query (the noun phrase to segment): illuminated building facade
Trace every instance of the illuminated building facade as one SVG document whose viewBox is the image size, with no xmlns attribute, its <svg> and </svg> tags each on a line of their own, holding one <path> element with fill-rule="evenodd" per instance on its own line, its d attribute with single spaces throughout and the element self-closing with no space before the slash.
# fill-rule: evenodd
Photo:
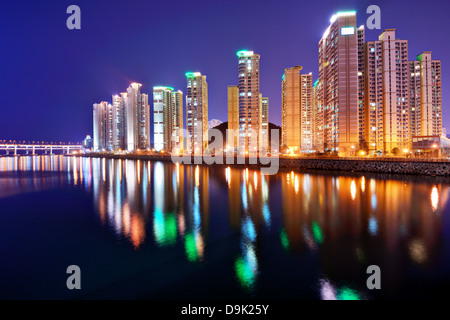
<svg viewBox="0 0 450 320">
<path fill-rule="evenodd" d="M 369 153 L 373 153 L 378 151 L 387 152 L 395 152 L 395 147 L 399 150 L 408 150 L 411 146 L 411 138 L 409 124 L 409 78 L 408 55 L 408 44 L 406 40 L 399 40 L 395 38 L 395 29 L 388 29 L 379 35 L 379 40 L 366 43 L 365 50 L 366 104 L 367 108 L 365 126 L 366 136 L 365 141 L 367 142 Z"/>
<path fill-rule="evenodd" d="M 258 152 L 260 121 L 260 84 L 259 71 L 260 55 L 250 51 L 242 50 L 237 52 L 238 60 L 239 82 L 239 153 L 242 154 L 249 152 Z"/>
<path fill-rule="evenodd" d="M 290 152 L 298 152 L 301 144 L 301 83 L 300 72 L 303 68 L 300 66 L 297 66 L 285 69 L 282 79 L 282 145 L 293 151 Z"/>
<path fill-rule="evenodd" d="M 127 151 L 131 152 L 140 149 L 149 149 L 150 143 L 149 144 L 150 136 L 150 128 L 148 96 L 147 94 L 142 94 L 140 89 L 142 85 L 138 83 L 132 83 L 127 90 L 126 104 L 127 114 L 127 136 L 126 140 L 127 144 Z"/>
<path fill-rule="evenodd" d="M 239 135 L 238 136 L 239 126 L 239 86 L 228 86 L 228 130 L 233 130 L 234 134 L 233 139 L 235 143 L 226 142 L 233 145 L 228 147 L 236 148 L 237 146 Z"/>
<path fill-rule="evenodd" d="M 176 147 L 180 152 L 183 148 L 183 131 L 184 127 L 183 122 L 184 118 L 183 113 L 183 95 L 182 91 L 178 90 L 179 91 L 172 91 L 171 96 L 171 101 L 172 111 L 171 115 L 172 129 L 171 147 L 170 152 Z"/>
<path fill-rule="evenodd" d="M 324 126 L 323 119 L 323 110 L 322 106 L 318 101 L 318 88 L 319 80 L 315 80 L 313 87 L 313 120 L 313 149 L 317 152 L 323 152 L 324 145 L 323 136 L 323 130 Z"/>
<path fill-rule="evenodd" d="M 150 144 L 149 140 L 150 136 L 148 95 L 140 93 L 141 84 L 136 83 L 132 83 L 125 93 L 112 96 L 112 105 L 105 102 L 94 104 L 93 113 L 93 142 L 94 151 L 125 151 L 132 152 L 139 149 L 144 150 L 149 149 Z"/>
<path fill-rule="evenodd" d="M 301 102 L 300 106 L 301 114 L 300 118 L 301 136 L 301 143 L 300 148 L 302 152 L 311 152 L 313 148 L 312 144 L 313 138 L 313 101 L 312 78 L 312 73 L 300 75 L 301 85 Z"/>
<path fill-rule="evenodd" d="M 308 152 L 312 151 L 313 145 L 314 114 L 313 97 L 312 73 L 306 74 L 300 74 L 303 67 L 299 66 L 285 69 L 282 79 L 282 142 L 283 146 L 289 148 L 289 153 Z"/>
<path fill-rule="evenodd" d="M 186 117 L 186 124 L 188 137 L 187 142 L 187 147 L 189 151 L 198 154 L 202 154 L 208 143 L 208 139 L 207 135 L 208 131 L 208 85 L 206 81 L 206 76 L 201 74 L 200 72 L 186 72 L 187 81 L 186 104 L 186 108 L 187 112 Z"/>
<path fill-rule="evenodd" d="M 113 151 L 114 137 L 113 133 L 114 123 L 114 116 L 113 109 L 112 105 L 104 101 L 93 105 L 93 130 L 94 134 L 93 143 L 93 151 Z"/>
<path fill-rule="evenodd" d="M 324 122 L 323 138 L 325 151 L 337 152 L 340 156 L 350 155 L 353 149 L 359 143 L 358 116 L 358 34 L 356 26 L 356 11 L 349 12 L 339 12 L 331 17 L 330 24 L 319 43 L 319 81 L 317 91 L 318 104 L 322 107 Z"/>
<path fill-rule="evenodd" d="M 365 105 L 365 54 L 364 50 L 365 46 L 365 29 L 363 24 L 357 29 L 358 45 L 358 122 L 359 144 L 359 149 L 365 149 L 366 145 L 365 138 L 365 114 L 366 110 Z"/>
<path fill-rule="evenodd" d="M 260 121 L 260 150 L 266 150 L 268 149 L 270 144 L 268 140 L 269 132 L 269 98 L 267 97 L 263 97 L 260 93 L 260 112 L 261 116 Z"/>
<path fill-rule="evenodd" d="M 424 52 L 418 55 L 416 61 L 409 61 L 410 89 L 410 116 L 411 136 L 437 136 L 442 135 L 442 99 L 441 76 L 441 60 L 432 60 L 431 56 L 431 52 Z"/>
<path fill-rule="evenodd" d="M 113 95 L 112 98 L 113 113 L 114 119 L 113 132 L 114 142 L 114 151 L 122 150 L 126 149 L 126 104 L 125 106 L 126 93 L 121 93 L 121 95 Z"/>
<path fill-rule="evenodd" d="M 153 122 L 154 129 L 154 149 L 157 151 L 172 151 L 171 144 L 171 137 L 173 129 L 172 127 L 173 123 L 172 100 L 172 92 L 173 88 L 169 87 L 158 86 L 153 88 L 153 109 L 154 117 L 153 115 L 154 123 Z"/>
</svg>

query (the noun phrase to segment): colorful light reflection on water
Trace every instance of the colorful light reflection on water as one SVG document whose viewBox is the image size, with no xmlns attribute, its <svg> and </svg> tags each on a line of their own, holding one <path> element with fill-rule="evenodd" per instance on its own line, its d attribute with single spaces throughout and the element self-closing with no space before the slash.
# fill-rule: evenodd
<svg viewBox="0 0 450 320">
<path fill-rule="evenodd" d="M 65 188 L 71 186 L 85 190 L 92 199 L 93 211 L 100 223 L 114 235 L 119 243 L 130 243 L 130 250 L 142 253 L 153 245 L 159 250 L 182 253 L 184 260 L 180 268 L 193 265 L 207 272 L 210 265 L 220 264 L 217 278 L 231 270 L 221 270 L 231 263 L 232 279 L 225 277 L 227 285 L 232 281 L 240 287 L 243 295 L 271 297 L 266 291 L 272 281 L 279 281 L 275 288 L 286 287 L 295 298 L 292 288 L 313 281 L 315 289 L 307 294 L 314 298 L 343 300 L 373 298 L 374 294 L 365 288 L 365 266 L 379 263 L 384 273 L 386 292 L 382 297 L 391 297 L 409 286 L 418 271 L 425 278 L 436 277 L 436 281 L 450 282 L 436 270 L 450 270 L 444 262 L 449 260 L 449 235 L 443 231 L 448 225 L 448 181 L 432 178 L 326 173 L 281 172 L 274 176 L 263 176 L 257 170 L 228 167 L 188 166 L 169 163 L 124 160 L 80 158 L 57 156 L 0 158 L 0 200 L 35 192 Z M 404 273 L 405 268 L 414 269 L 414 273 Z M 298 270 L 298 274 L 289 274 L 286 270 Z M 304 277 L 301 270 L 308 270 Z"/>
</svg>

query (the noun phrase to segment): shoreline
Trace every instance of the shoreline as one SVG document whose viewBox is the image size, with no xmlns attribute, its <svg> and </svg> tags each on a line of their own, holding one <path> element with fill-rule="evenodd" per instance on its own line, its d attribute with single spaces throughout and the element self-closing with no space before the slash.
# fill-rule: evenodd
<svg viewBox="0 0 450 320">
<path fill-rule="evenodd" d="M 342 172 L 395 174 L 450 177 L 450 161 L 442 159 L 387 158 L 348 158 L 326 157 L 279 157 L 279 169 L 283 171 L 288 170 L 313 170 Z M 63 156 L 71 156 L 80 157 L 131 160 L 156 161 L 173 162 L 170 155 L 152 154 L 109 154 L 91 153 L 89 154 L 66 154 Z M 254 168 L 267 168 L 270 166 L 259 163 L 259 157 L 256 164 L 248 164 L 248 158 L 240 158 L 241 161 L 245 159 L 245 164 L 237 163 L 236 155 L 232 164 L 227 163 L 225 156 L 222 164 L 215 163 L 210 165 L 217 166 L 232 166 Z M 202 157 L 192 157 L 190 163 L 183 163 L 186 165 L 208 165 Z"/>
</svg>

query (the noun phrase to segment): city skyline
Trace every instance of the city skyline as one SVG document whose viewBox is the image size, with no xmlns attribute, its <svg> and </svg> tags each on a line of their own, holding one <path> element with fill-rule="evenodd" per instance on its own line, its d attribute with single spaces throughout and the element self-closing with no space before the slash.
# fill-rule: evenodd
<svg viewBox="0 0 450 320">
<path fill-rule="evenodd" d="M 109 50 L 102 54 L 110 68 L 115 67 L 118 73 L 104 73 L 101 82 L 95 70 L 106 65 L 92 66 L 96 59 L 88 59 L 86 65 L 81 69 L 92 68 L 91 78 L 86 83 L 82 83 L 76 73 L 72 76 L 73 71 L 79 67 L 80 56 L 68 50 L 69 57 L 76 56 L 72 63 L 66 64 L 65 75 L 68 84 L 77 81 L 75 87 L 82 91 L 68 92 L 63 83 L 53 83 L 56 89 L 52 95 L 41 93 L 34 104 L 27 103 L 28 95 L 23 95 L 22 101 L 29 116 L 22 120 L 23 126 L 18 127 L 18 122 L 10 119 L 19 119 L 16 108 L 6 111 L 7 117 L 3 117 L 1 134 L 5 139 L 28 140 L 56 140 L 79 141 L 87 134 L 92 134 L 92 112 L 90 107 L 94 101 L 103 101 L 113 94 L 119 94 L 121 90 L 132 82 L 143 83 L 143 92 L 151 95 L 151 88 L 162 83 L 178 88 L 184 88 L 184 72 L 194 69 L 208 75 L 209 91 L 209 119 L 227 120 L 227 86 L 236 82 L 235 52 L 242 49 L 253 50 L 261 55 L 261 92 L 271 100 L 269 116 L 270 122 L 281 126 L 281 96 L 280 79 L 285 67 L 301 64 L 305 73 L 313 72 L 313 81 L 318 78 L 317 43 L 327 26 L 327 21 L 336 11 L 348 9 L 357 11 L 357 25 L 364 24 L 368 16 L 365 12 L 368 3 L 357 4 L 353 1 L 343 1 L 339 5 L 324 1 L 320 10 L 313 10 L 318 6 L 311 4 L 300 4 L 313 13 L 310 17 L 305 17 L 305 22 L 295 22 L 298 40 L 286 49 L 274 48 L 265 44 L 259 36 L 246 38 L 238 34 L 231 43 L 226 37 L 221 43 L 217 40 L 212 44 L 204 44 L 196 50 L 189 49 L 185 53 L 171 54 L 171 62 L 164 65 L 162 70 L 148 66 L 152 56 L 142 59 L 136 57 L 132 59 L 123 54 L 116 66 L 110 64 L 112 58 L 119 58 Z M 413 61 L 417 55 L 425 51 L 431 51 L 433 59 L 442 60 L 442 82 L 446 83 L 445 73 L 448 68 L 445 60 L 446 54 L 449 50 L 426 26 L 412 25 L 414 18 L 420 13 L 407 9 L 404 14 L 409 18 L 394 19 L 395 4 L 377 1 L 382 11 L 381 30 L 366 30 L 366 41 L 376 41 L 379 35 L 384 29 L 395 28 L 399 39 L 409 40 L 409 60 Z M 79 34 L 75 35 L 64 29 L 62 34 L 76 43 L 83 42 L 82 34 L 93 32 L 90 13 L 100 10 L 80 1 L 83 14 L 83 24 Z M 48 73 L 41 72 L 42 84 L 32 86 L 26 84 L 34 79 L 34 74 L 49 64 L 49 57 L 41 63 L 36 60 L 40 54 L 36 51 L 35 67 L 30 78 L 26 77 L 19 87 L 31 93 L 47 83 Z M 280 3 L 270 3 L 261 5 L 261 14 L 266 15 L 269 10 L 283 11 L 296 4 L 287 1 Z M 211 60 L 206 52 L 220 50 L 220 64 L 211 65 Z M 12 73 L 10 66 L 6 66 L 5 74 L 13 80 L 25 66 L 29 66 L 29 61 L 24 60 L 17 74 Z M 114 24 L 111 31 L 102 30 L 103 35 L 110 37 L 120 37 L 120 33 L 114 34 Z M 448 92 L 443 85 L 443 109 L 446 109 Z M 444 111 L 443 125 L 448 127 L 450 123 L 449 115 Z M 69 117 L 74 120 L 68 125 L 59 123 L 63 117 Z M 5 83 L 2 89 L 14 93 L 16 89 Z M 263 33 L 268 30 L 258 22 L 254 27 Z M 50 64 L 49 73 L 54 75 L 57 63 Z M 216 7 L 209 4 L 205 6 L 205 15 Z M 55 27 L 55 22 L 50 15 L 49 25 L 40 28 Z M 232 7 L 224 6 L 226 18 L 232 11 Z M 43 6 L 40 10 L 58 11 L 57 8 Z M 47 41 L 53 36 L 62 36 L 56 29 L 54 35 L 50 31 Z M 435 24 L 447 24 L 446 20 L 436 18 Z M 282 30 L 283 23 L 278 27 L 273 28 L 272 34 L 278 34 L 277 30 Z M 6 104 L 11 103 L 11 94 L 6 94 Z M 9 47 L 14 49 L 23 44 L 19 43 Z M 242 6 L 247 6 L 255 2 L 243 2 Z M 276 18 L 284 23 L 287 18 Z M 64 14 L 59 20 L 66 21 Z M 10 21 L 11 17 L 5 17 L 5 21 Z M 176 32 L 172 27 L 168 32 Z M 78 92 L 88 93 L 79 96 Z M 35 104 L 37 108 L 27 107 Z M 62 62 L 68 62 L 63 56 Z M 24 30 L 17 30 L 27 35 Z M 300 45 L 306 49 L 299 50 Z M 95 79 L 96 85 L 91 84 Z M 126 27 L 122 31 L 130 29 Z"/>
</svg>

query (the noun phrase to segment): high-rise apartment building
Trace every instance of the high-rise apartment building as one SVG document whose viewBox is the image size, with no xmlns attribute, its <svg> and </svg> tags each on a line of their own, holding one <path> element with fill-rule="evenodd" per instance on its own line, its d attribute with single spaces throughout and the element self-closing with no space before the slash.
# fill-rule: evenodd
<svg viewBox="0 0 450 320">
<path fill-rule="evenodd" d="M 239 86 L 228 86 L 228 130 L 232 130 L 234 143 L 227 141 L 229 148 L 236 148 L 238 144 L 239 134 Z"/>
<path fill-rule="evenodd" d="M 132 83 L 127 90 L 126 102 L 127 116 L 127 136 L 126 141 L 127 151 L 131 152 L 140 149 L 148 149 L 150 145 L 149 141 L 150 135 L 150 123 L 148 98 L 148 94 L 141 94 L 140 87 L 141 89 L 142 84 L 136 83 Z"/>
<path fill-rule="evenodd" d="M 282 147 L 287 147 L 292 152 L 298 151 L 301 144 L 301 127 L 300 129 L 301 121 L 301 85 L 300 72 L 303 68 L 300 66 L 294 66 L 296 67 L 286 69 L 282 77 Z"/>
<path fill-rule="evenodd" d="M 126 93 L 121 93 L 121 95 L 113 95 L 112 97 L 113 115 L 114 119 L 113 132 L 113 147 L 114 151 L 126 149 L 126 106 L 125 101 L 126 97 Z"/>
<path fill-rule="evenodd" d="M 367 42 L 365 46 L 365 104 L 366 108 L 365 117 L 365 141 L 370 154 L 379 151 L 388 153 L 410 149 L 411 143 L 409 112 L 409 78 L 408 45 L 407 41 L 395 39 L 395 29 L 388 29 L 380 34 L 378 41 Z"/>
<path fill-rule="evenodd" d="M 259 71 L 260 55 L 250 51 L 242 50 L 237 52 L 238 59 L 239 99 L 239 153 L 242 154 L 249 151 L 253 153 L 258 151 L 259 140 L 260 118 L 260 92 Z"/>
<path fill-rule="evenodd" d="M 144 150 L 149 149 L 150 143 L 150 132 L 148 95 L 140 92 L 141 84 L 136 83 L 132 83 L 127 90 L 127 92 L 112 96 L 112 105 L 105 102 L 94 104 L 94 150 L 99 151 L 125 151 L 132 152 L 139 149 Z"/>
<path fill-rule="evenodd" d="M 268 150 L 270 143 L 268 138 L 269 136 L 269 98 L 267 97 L 263 97 L 260 93 L 260 112 L 261 116 L 260 121 L 260 144 L 259 146 L 260 150 Z"/>
<path fill-rule="evenodd" d="M 365 114 L 366 110 L 365 105 L 365 54 L 364 50 L 365 46 L 365 29 L 363 24 L 357 29 L 358 45 L 358 123 L 359 145 L 359 149 L 365 149 L 366 145 L 365 138 Z"/>
<path fill-rule="evenodd" d="M 153 138 L 154 146 L 155 151 L 172 151 L 171 144 L 172 133 L 173 129 L 172 94 L 173 88 L 169 87 L 159 86 L 155 86 L 153 89 L 153 114 L 154 140 Z"/>
<path fill-rule="evenodd" d="M 171 119 L 172 121 L 172 137 L 171 142 L 172 142 L 170 151 L 174 150 L 175 147 L 179 151 L 183 151 L 183 131 L 184 127 L 183 123 L 184 119 L 183 114 L 183 94 L 181 90 L 176 91 L 172 91 L 171 95 L 172 115 Z"/>
<path fill-rule="evenodd" d="M 359 142 L 358 115 L 359 117 L 358 104 L 359 89 L 358 84 L 358 31 L 356 27 L 356 11 L 349 12 L 339 12 L 331 17 L 330 24 L 319 43 L 319 77 L 317 101 L 323 110 L 324 126 L 323 135 L 325 151 L 337 152 L 341 155 L 350 155 Z"/>
<path fill-rule="evenodd" d="M 438 60 L 432 60 L 431 56 L 431 52 L 424 52 L 418 55 L 416 61 L 409 61 L 410 89 L 410 120 L 411 136 L 440 136 L 442 133 L 442 99 L 441 76 L 441 62 Z"/>
<path fill-rule="evenodd" d="M 313 127 L 314 122 L 313 115 L 313 98 L 312 73 L 307 74 L 301 74 L 301 105 L 300 103 L 301 114 L 300 118 L 301 122 L 300 124 L 301 130 L 301 141 L 300 150 L 303 152 L 311 152 L 313 148 Z"/>
<path fill-rule="evenodd" d="M 186 72 L 187 81 L 186 104 L 186 108 L 187 112 L 186 117 L 186 125 L 188 137 L 187 142 L 187 149 L 195 154 L 202 154 L 203 150 L 207 147 L 208 141 L 208 86 L 206 80 L 206 76 L 201 74 L 200 72 Z"/>
<path fill-rule="evenodd" d="M 318 88 L 319 80 L 315 80 L 313 87 L 313 150 L 317 152 L 323 152 L 324 150 L 323 130 L 324 126 L 323 119 L 323 112 L 322 105 L 318 101 Z"/>
<path fill-rule="evenodd" d="M 296 66 L 294 67 L 285 69 L 282 79 L 282 141 L 283 147 L 287 147 L 291 153 L 310 152 L 313 147 L 313 132 L 314 128 L 313 107 L 313 96 L 312 73 L 306 74 L 301 74 L 302 66 Z"/>
<path fill-rule="evenodd" d="M 112 105 L 104 101 L 93 105 L 93 151 L 113 151 L 113 141 L 114 137 L 113 132 L 114 122 L 113 109 Z"/>
</svg>

